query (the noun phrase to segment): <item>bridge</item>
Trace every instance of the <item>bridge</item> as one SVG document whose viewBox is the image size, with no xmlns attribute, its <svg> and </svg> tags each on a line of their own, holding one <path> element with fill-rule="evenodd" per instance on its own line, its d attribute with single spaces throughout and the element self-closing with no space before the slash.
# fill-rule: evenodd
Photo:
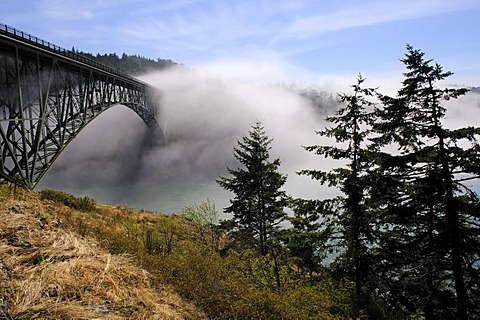
<svg viewBox="0 0 480 320">
<path fill-rule="evenodd" d="M 158 122 L 159 111 L 160 91 L 141 81 L 76 53 L 62 48 L 24 32 L 0 23 L 0 181 L 7 181 L 33 189 L 60 154 L 82 129 L 100 114 L 114 105 L 121 104 L 131 109 L 139 115 L 150 129 L 157 144 L 164 145 L 164 134 Z"/>
</svg>

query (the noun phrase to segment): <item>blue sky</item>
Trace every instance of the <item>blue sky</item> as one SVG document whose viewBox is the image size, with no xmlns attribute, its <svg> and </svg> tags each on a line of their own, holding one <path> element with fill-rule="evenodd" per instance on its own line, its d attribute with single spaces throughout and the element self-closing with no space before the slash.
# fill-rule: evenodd
<svg viewBox="0 0 480 320">
<path fill-rule="evenodd" d="M 66 48 L 74 47 L 85 52 L 100 53 L 136 54 L 152 58 L 170 59 L 188 66 L 240 77 L 262 77 L 270 81 L 313 81 L 317 78 L 333 76 L 349 76 L 353 82 L 355 74 L 380 75 L 401 74 L 403 67 L 399 61 L 404 55 L 406 42 L 424 51 L 428 56 L 455 73 L 455 82 L 470 85 L 480 85 L 480 1 L 476 0 L 336 0 L 264 0 L 249 1 L 217 0 L 184 0 L 170 1 L 148 0 L 47 0 L 27 1 L 19 0 L 2 3 L 0 21 Z"/>
</svg>

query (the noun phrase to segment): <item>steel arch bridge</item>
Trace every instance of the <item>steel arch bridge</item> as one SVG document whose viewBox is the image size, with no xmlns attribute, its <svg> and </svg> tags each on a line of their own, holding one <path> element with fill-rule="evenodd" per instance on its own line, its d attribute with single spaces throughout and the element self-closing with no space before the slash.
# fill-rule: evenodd
<svg viewBox="0 0 480 320">
<path fill-rule="evenodd" d="M 158 145 L 165 145 L 164 134 L 158 122 L 160 92 L 146 83 L 79 55 L 72 51 L 66 50 L 19 30 L 0 23 L 0 181 L 7 181 L 33 189 L 63 150 L 87 124 L 104 111 L 117 104 L 122 104 L 136 112 L 151 130 Z"/>
</svg>

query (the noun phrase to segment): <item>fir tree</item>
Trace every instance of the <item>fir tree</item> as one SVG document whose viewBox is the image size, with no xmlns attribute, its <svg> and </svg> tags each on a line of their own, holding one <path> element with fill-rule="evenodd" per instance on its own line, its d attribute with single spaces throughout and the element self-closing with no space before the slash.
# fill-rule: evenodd
<svg viewBox="0 0 480 320">
<path fill-rule="evenodd" d="M 381 231 L 379 255 L 383 263 L 384 278 L 387 282 L 385 294 L 391 303 L 416 316 L 420 315 L 428 319 L 449 318 L 468 319 L 478 315 L 478 309 L 475 305 L 478 294 L 478 277 L 480 245 L 479 238 L 480 207 L 477 194 L 463 183 L 480 177 L 479 148 L 477 137 L 480 132 L 478 128 L 447 129 L 441 124 L 447 110 L 442 104 L 443 100 L 454 99 L 466 93 L 465 89 L 440 89 L 437 83 L 453 74 L 444 71 L 440 65 L 424 58 L 424 53 L 407 45 L 407 54 L 402 61 L 408 70 L 397 97 L 379 96 L 385 107 L 377 109 L 379 119 L 374 126 L 378 135 L 375 139 L 377 146 L 398 149 L 391 155 L 385 152 L 378 158 L 383 181 L 375 186 L 383 188 L 377 192 L 377 207 L 382 213 L 379 227 Z"/>
<path fill-rule="evenodd" d="M 361 88 L 364 80 L 359 74 L 357 84 L 352 86 L 354 91 L 353 95 L 340 94 L 340 100 L 347 105 L 338 110 L 334 116 L 329 117 L 325 120 L 335 125 L 317 133 L 320 135 L 336 139 L 333 146 L 308 146 L 305 150 L 330 158 L 348 163 L 344 166 L 338 167 L 327 172 L 318 170 L 302 170 L 300 174 L 307 175 L 323 184 L 327 183 L 331 186 L 337 187 L 344 195 L 333 200 L 335 208 L 329 215 L 322 217 L 328 229 L 332 230 L 331 240 L 339 247 L 340 254 L 336 260 L 337 265 L 341 265 L 346 275 L 354 283 L 354 295 L 353 318 L 358 317 L 362 308 L 370 304 L 367 283 L 370 277 L 370 250 L 373 240 L 371 225 L 371 217 L 367 205 L 368 200 L 369 178 L 368 172 L 372 164 L 371 152 L 366 145 L 372 118 L 373 103 L 366 99 L 374 95 L 375 90 L 370 88 Z"/>
<path fill-rule="evenodd" d="M 238 147 L 234 148 L 234 156 L 241 163 L 241 168 L 234 169 L 226 168 L 232 177 L 220 177 L 217 181 L 221 187 L 236 194 L 234 198 L 230 200 L 231 205 L 225 208 L 225 212 L 233 214 L 233 236 L 256 249 L 262 256 L 272 251 L 273 238 L 278 232 L 280 223 L 284 220 L 286 215 L 284 209 L 287 204 L 287 194 L 281 190 L 286 181 L 286 176 L 279 173 L 280 159 L 270 160 L 270 144 L 272 140 L 267 136 L 261 123 L 257 121 L 250 129 L 248 136 L 243 136 L 242 141 L 238 141 Z"/>
</svg>

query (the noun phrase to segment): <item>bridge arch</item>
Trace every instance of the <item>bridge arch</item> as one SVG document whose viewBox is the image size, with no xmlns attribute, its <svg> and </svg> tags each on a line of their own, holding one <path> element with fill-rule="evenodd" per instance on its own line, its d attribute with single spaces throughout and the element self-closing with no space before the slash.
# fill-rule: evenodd
<svg viewBox="0 0 480 320">
<path fill-rule="evenodd" d="M 151 130 L 159 146 L 165 143 L 163 131 L 159 124 L 160 100 L 161 91 L 139 80 L 102 65 L 13 28 L 0 23 L 0 179 L 9 181 L 32 188 L 39 182 L 59 155 L 85 126 L 106 110 L 120 103 L 136 112 Z"/>
</svg>

